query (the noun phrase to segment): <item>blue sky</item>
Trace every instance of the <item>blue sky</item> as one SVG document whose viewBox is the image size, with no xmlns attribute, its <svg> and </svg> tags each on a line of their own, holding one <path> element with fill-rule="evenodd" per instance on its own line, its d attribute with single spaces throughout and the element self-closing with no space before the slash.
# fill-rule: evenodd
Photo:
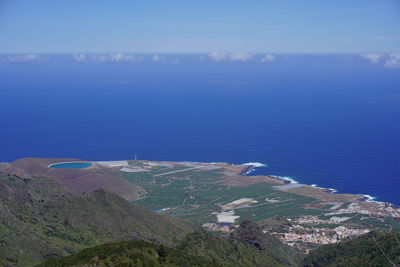
<svg viewBox="0 0 400 267">
<path fill-rule="evenodd" d="M 7 53 L 114 52 L 156 53 L 203 53 L 213 51 L 265 53 L 348 53 L 371 52 L 400 52 L 400 1 L 390 0 L 313 1 L 287 0 L 268 1 L 248 0 L 181 1 L 149 0 L 144 1 L 58 0 L 0 0 L 0 53 Z"/>
</svg>

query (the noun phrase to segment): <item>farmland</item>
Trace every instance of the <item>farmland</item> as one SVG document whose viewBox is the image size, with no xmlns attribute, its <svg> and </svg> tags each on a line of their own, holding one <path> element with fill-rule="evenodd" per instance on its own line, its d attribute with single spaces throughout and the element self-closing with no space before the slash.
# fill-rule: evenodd
<svg viewBox="0 0 400 267">
<path fill-rule="evenodd" d="M 206 229 L 223 233 L 230 233 L 242 220 L 249 219 L 259 223 L 264 230 L 276 236 L 289 245 L 298 247 L 306 252 L 320 244 L 335 243 L 352 236 L 356 236 L 374 229 L 391 230 L 398 231 L 400 227 L 400 211 L 388 203 L 374 202 L 365 202 L 365 198 L 361 195 L 347 194 L 333 194 L 328 190 L 305 185 L 289 183 L 276 177 L 264 176 L 251 176 L 241 175 L 249 169 L 242 165 L 234 165 L 223 163 L 209 164 L 205 163 L 175 162 L 130 162 L 134 171 L 119 171 L 119 175 L 125 180 L 143 189 L 146 193 L 133 202 L 154 210 L 160 213 L 198 221 Z M 341 217 L 350 219 L 341 221 Z"/>
</svg>

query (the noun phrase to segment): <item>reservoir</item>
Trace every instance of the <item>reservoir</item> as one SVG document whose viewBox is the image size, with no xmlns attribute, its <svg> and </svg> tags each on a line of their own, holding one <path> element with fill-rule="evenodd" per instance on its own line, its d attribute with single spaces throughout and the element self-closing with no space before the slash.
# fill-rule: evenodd
<svg viewBox="0 0 400 267">
<path fill-rule="evenodd" d="M 63 163 L 58 163 L 52 164 L 47 167 L 52 168 L 74 168 L 78 169 L 90 167 L 94 164 L 93 163 L 87 162 L 61 162 Z"/>
</svg>

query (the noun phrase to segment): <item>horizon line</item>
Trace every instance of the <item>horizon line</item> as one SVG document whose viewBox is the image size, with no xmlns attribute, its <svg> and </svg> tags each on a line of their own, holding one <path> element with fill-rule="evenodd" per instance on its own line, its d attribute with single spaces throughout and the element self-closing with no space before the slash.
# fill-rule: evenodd
<svg viewBox="0 0 400 267">
<path fill-rule="evenodd" d="M 58 55 L 81 54 L 111 54 L 116 53 L 127 54 L 150 55 L 162 54 L 163 55 L 207 55 L 214 52 L 221 53 L 231 54 L 236 53 L 245 53 L 255 55 L 271 54 L 276 55 L 345 55 L 364 54 L 368 53 L 385 54 L 393 54 L 400 53 L 400 51 L 383 52 L 379 51 L 370 51 L 348 52 L 250 52 L 241 50 L 237 51 L 227 51 L 217 50 L 205 52 L 144 52 L 122 51 L 114 50 L 116 51 L 100 52 L 82 52 L 84 51 L 78 52 L 1 52 L 0 50 L 0 55 L 30 54 L 53 55 Z"/>
</svg>

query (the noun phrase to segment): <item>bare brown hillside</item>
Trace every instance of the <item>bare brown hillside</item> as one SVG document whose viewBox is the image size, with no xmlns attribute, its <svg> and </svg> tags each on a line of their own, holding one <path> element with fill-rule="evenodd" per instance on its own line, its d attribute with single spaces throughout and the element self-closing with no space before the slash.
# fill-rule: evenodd
<svg viewBox="0 0 400 267">
<path fill-rule="evenodd" d="M 132 201 L 140 197 L 140 195 L 144 194 L 144 190 L 140 187 L 128 182 L 123 179 L 115 172 L 110 169 L 96 165 L 88 168 L 80 169 L 58 169 L 48 168 L 49 164 L 68 161 L 83 161 L 78 159 L 61 159 L 25 158 L 0 166 L 0 170 L 4 173 L 18 176 L 22 178 L 30 178 L 33 176 L 44 176 L 54 178 L 61 182 L 72 193 L 76 195 L 86 194 L 100 189 L 104 189 L 114 193 L 130 201 Z"/>
</svg>

